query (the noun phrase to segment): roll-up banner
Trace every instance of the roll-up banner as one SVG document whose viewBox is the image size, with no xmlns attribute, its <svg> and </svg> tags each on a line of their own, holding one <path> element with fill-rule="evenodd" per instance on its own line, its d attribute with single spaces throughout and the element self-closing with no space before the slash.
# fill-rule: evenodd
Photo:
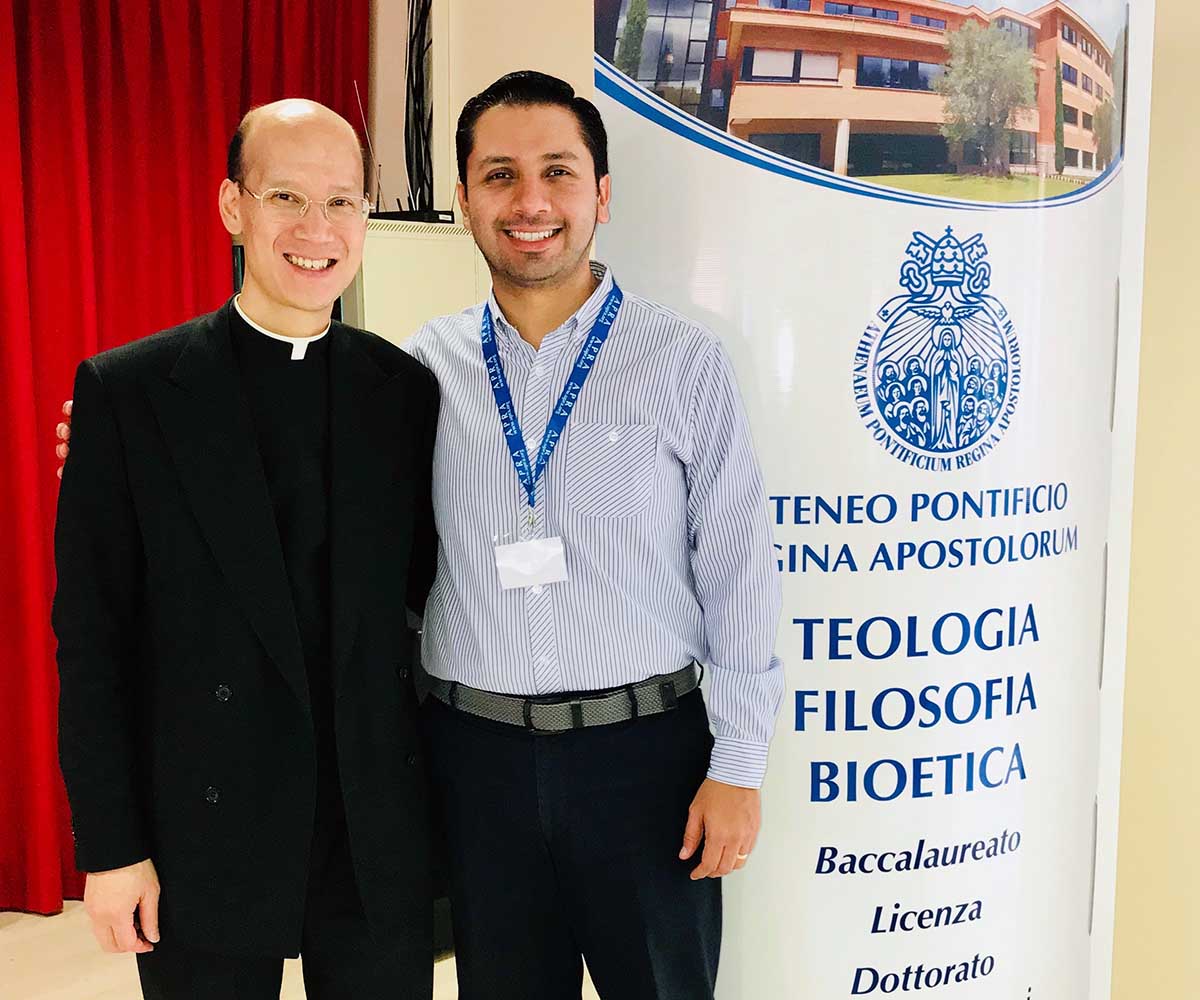
<svg viewBox="0 0 1200 1000">
<path fill-rule="evenodd" d="M 1112 855 L 1118 770 L 1105 745 L 1119 738 L 1125 608 L 1127 547 L 1110 547 L 1110 504 L 1119 379 L 1122 224 L 1128 9 L 1116 0 L 971 5 L 935 0 L 850 4 L 821 0 L 596 0 L 596 91 L 610 134 L 614 182 L 613 222 L 598 233 L 598 251 L 624 283 L 717 331 L 735 364 L 764 471 L 785 602 L 777 644 L 788 678 L 764 790 L 764 831 L 747 869 L 725 880 L 725 933 L 718 993 L 723 1000 L 928 995 L 975 1000 L 1079 1000 L 1107 995 L 1111 932 Z"/>
</svg>

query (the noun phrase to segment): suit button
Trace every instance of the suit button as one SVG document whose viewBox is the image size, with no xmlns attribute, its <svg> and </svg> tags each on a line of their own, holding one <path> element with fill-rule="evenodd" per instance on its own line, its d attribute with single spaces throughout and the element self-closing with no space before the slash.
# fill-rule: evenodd
<svg viewBox="0 0 1200 1000">
<path fill-rule="evenodd" d="M 219 799 L 219 791 L 214 787 L 210 786 L 206 789 L 205 796 L 206 800 L 211 804 L 216 804 Z"/>
<path fill-rule="evenodd" d="M 222 702 L 226 702 L 230 700 L 232 693 L 231 689 L 226 684 L 222 684 L 216 688 L 215 695 L 218 700 Z"/>
<path fill-rule="evenodd" d="M 407 766 L 414 766 L 417 762 L 417 754 L 411 752 L 406 759 Z"/>
<path fill-rule="evenodd" d="M 410 677 L 410 672 L 408 668 L 402 668 L 397 672 L 401 680 L 406 680 Z"/>
</svg>

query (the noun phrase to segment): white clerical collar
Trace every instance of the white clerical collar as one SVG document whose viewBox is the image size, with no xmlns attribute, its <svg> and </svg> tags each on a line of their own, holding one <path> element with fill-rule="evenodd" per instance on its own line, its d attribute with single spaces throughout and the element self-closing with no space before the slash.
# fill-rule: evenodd
<svg viewBox="0 0 1200 1000">
<path fill-rule="evenodd" d="M 288 344 L 292 346 L 291 360 L 304 360 L 308 345 L 324 338 L 331 328 L 331 324 L 327 324 L 326 328 L 319 334 L 304 338 L 289 337 L 275 333 L 263 327 L 251 319 L 240 306 L 240 293 L 234 297 L 234 306 L 241 318 L 252 328 L 265 336 Z"/>
</svg>

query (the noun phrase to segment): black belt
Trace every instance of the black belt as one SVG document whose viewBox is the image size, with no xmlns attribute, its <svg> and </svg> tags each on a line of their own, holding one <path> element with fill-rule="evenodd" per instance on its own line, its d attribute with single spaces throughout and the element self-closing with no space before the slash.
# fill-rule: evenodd
<svg viewBox="0 0 1200 1000">
<path fill-rule="evenodd" d="M 617 723 L 674 710 L 679 699 L 697 688 L 700 682 L 700 672 L 694 662 L 671 674 L 657 676 L 626 686 L 571 696 L 558 694 L 545 696 L 525 697 L 499 694 L 436 678 L 430 678 L 432 695 L 451 708 L 492 721 L 521 727 L 537 733 L 554 733 Z"/>
</svg>

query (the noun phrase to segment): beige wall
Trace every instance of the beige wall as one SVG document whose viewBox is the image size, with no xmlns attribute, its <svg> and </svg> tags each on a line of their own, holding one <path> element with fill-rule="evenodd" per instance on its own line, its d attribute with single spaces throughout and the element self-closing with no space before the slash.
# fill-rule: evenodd
<svg viewBox="0 0 1200 1000">
<path fill-rule="evenodd" d="M 1200 393 L 1200 337 L 1192 304 L 1199 254 L 1195 246 L 1200 220 L 1195 178 L 1200 160 L 1200 134 L 1195 115 L 1195 44 L 1200 35 L 1200 10 L 1193 0 L 1157 0 L 1143 319 L 1136 464 L 1124 747 L 1118 874 L 1113 1000 L 1183 1000 L 1200 995 L 1200 764 L 1200 640 L 1196 567 L 1200 565 L 1200 517 L 1196 500 L 1200 486 L 1193 410 Z"/>
<path fill-rule="evenodd" d="M 505 73 L 521 69 L 536 69 L 565 79 L 584 95 L 592 94 L 593 6 L 591 0 L 512 0 L 508 2 L 483 2 L 479 0 L 452 0 L 449 4 L 449 34 L 453 65 L 457 68 L 450 82 L 451 103 L 457 111 L 466 100 Z"/>
<path fill-rule="evenodd" d="M 593 95 L 592 50 L 593 52 L 593 0 L 512 0 L 491 3 L 480 0 L 434 0 L 441 3 L 448 44 L 448 86 L 450 115 L 443 121 L 444 130 L 435 126 L 435 147 L 445 149 L 443 158 L 451 162 L 451 176 L 441 175 L 438 180 L 439 208 L 450 196 L 455 178 L 453 162 L 453 125 L 462 106 L 469 98 L 506 73 L 522 69 L 535 69 L 568 80 L 582 95 Z"/>
<path fill-rule="evenodd" d="M 434 0 L 432 13 L 434 122 L 435 202 L 438 209 L 450 208 L 454 184 L 453 126 L 464 102 L 506 72 L 529 67 L 567 79 L 581 94 L 592 95 L 593 3 L 589 0 Z M 407 0 L 371 0 L 371 117 L 376 159 L 383 164 L 383 185 L 389 209 L 395 209 L 395 198 L 405 191 L 403 124 L 405 84 L 404 52 L 407 33 Z"/>
</svg>

